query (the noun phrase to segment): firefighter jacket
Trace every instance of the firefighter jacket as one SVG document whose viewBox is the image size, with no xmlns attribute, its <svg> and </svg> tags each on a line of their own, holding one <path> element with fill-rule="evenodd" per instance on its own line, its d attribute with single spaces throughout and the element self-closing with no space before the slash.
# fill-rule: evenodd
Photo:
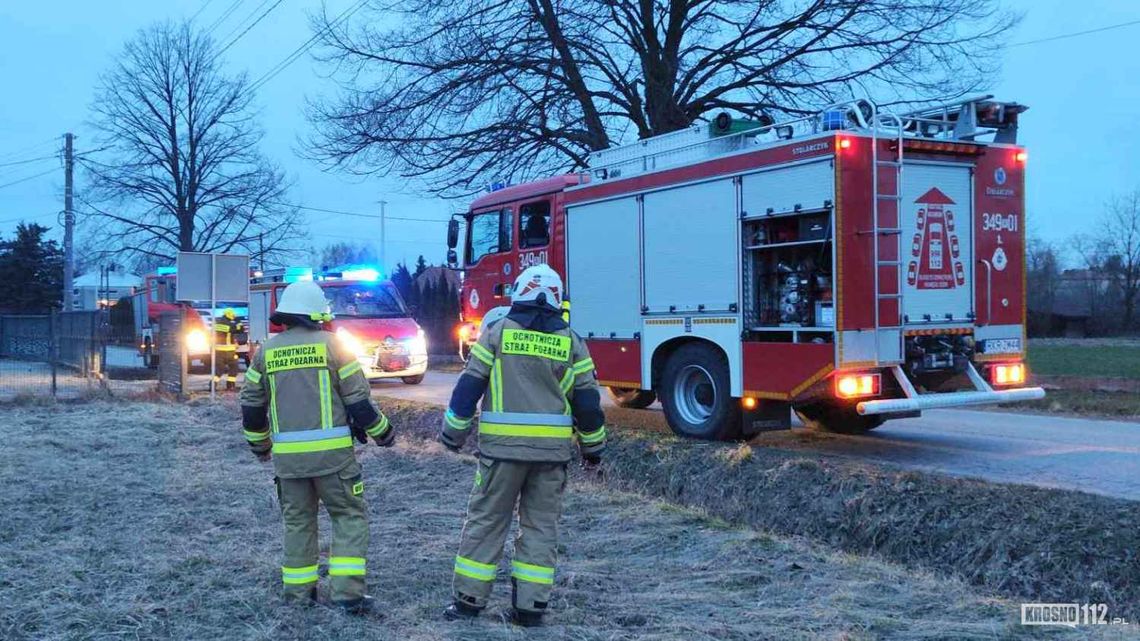
<svg viewBox="0 0 1140 641">
<path fill-rule="evenodd" d="M 235 319 L 230 319 L 223 316 L 215 319 L 213 324 L 213 328 L 215 335 L 215 349 L 218 351 L 236 351 L 238 344 L 238 334 L 244 331 L 241 322 Z"/>
<path fill-rule="evenodd" d="M 257 351 L 246 374 L 240 397 L 245 438 L 255 452 L 264 452 L 271 447 L 277 476 L 281 478 L 316 477 L 336 473 L 354 462 L 353 434 L 361 441 L 364 433 L 378 440 L 384 438 L 391 428 L 387 418 L 371 403 L 369 386 L 358 360 L 344 349 L 333 334 L 316 328 L 298 326 L 272 337 Z"/>
<path fill-rule="evenodd" d="M 568 462 L 573 456 L 573 438 L 576 433 L 584 454 L 598 454 L 605 446 L 606 435 L 593 362 L 583 341 L 562 322 L 562 328 L 549 333 L 528 329 L 509 316 L 484 328 L 453 394 L 445 416 L 442 436 L 450 445 L 461 446 L 471 431 L 477 402 L 483 397 L 478 424 L 480 455 L 491 459 L 530 462 Z"/>
</svg>

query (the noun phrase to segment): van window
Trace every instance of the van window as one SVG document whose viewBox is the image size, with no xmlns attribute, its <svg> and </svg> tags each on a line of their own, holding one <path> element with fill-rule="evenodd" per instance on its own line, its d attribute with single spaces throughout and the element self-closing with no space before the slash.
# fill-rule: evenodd
<svg viewBox="0 0 1140 641">
<path fill-rule="evenodd" d="M 549 201 L 538 202 L 525 204 L 520 207 L 520 247 L 525 248 L 547 246 L 550 240 L 550 205 Z"/>
<path fill-rule="evenodd" d="M 510 251 L 512 247 L 513 211 L 508 207 L 501 210 L 492 211 L 475 214 L 470 217 L 467 251 L 467 264 L 473 264 L 477 262 L 484 256 L 488 254 Z"/>
</svg>

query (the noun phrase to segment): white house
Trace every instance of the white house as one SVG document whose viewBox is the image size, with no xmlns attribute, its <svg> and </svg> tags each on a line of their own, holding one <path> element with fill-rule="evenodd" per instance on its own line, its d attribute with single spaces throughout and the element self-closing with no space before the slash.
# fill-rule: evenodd
<svg viewBox="0 0 1140 641">
<path fill-rule="evenodd" d="M 102 273 L 95 271 L 76 277 L 73 282 L 73 310 L 94 310 L 113 305 L 122 297 L 132 295 L 136 289 L 142 285 L 142 278 L 137 275 L 112 269 Z"/>
</svg>

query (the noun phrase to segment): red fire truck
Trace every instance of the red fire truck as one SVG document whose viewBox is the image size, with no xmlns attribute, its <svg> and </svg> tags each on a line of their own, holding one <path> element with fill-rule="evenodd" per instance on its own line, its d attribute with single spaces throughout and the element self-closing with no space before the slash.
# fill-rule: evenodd
<svg viewBox="0 0 1140 641">
<path fill-rule="evenodd" d="M 136 343 L 145 365 L 151 368 L 157 367 L 159 360 L 158 351 L 161 314 L 186 309 L 185 324 L 182 330 L 190 367 L 197 365 L 206 370 L 210 368 L 210 334 L 213 316 L 227 307 L 234 307 L 240 318 L 245 319 L 245 303 L 235 304 L 219 303 L 218 308 L 211 310 L 208 302 L 188 302 L 176 300 L 177 274 L 174 267 L 163 267 L 145 277 L 143 287 L 134 294 L 132 300 L 136 338 Z M 248 346 L 241 344 L 238 348 L 239 356 L 248 361 Z"/>
<path fill-rule="evenodd" d="M 456 264 L 461 219 L 465 230 L 462 249 L 464 334 L 472 341 L 485 311 L 508 302 L 513 278 L 528 265 L 546 262 L 565 276 L 573 328 L 588 341 L 600 381 L 623 407 L 645 407 L 659 398 L 671 428 L 680 435 L 710 439 L 731 439 L 790 426 L 792 409 L 808 427 L 853 433 L 874 429 L 886 419 L 915 416 L 925 409 L 1036 399 L 1045 392 L 1025 385 L 1025 150 L 1016 144 L 1017 118 L 1026 107 L 983 96 L 903 115 L 885 113 L 867 100 L 833 106 L 816 115 L 782 123 L 742 121 L 723 113 L 710 123 L 591 154 L 588 171 L 505 188 L 482 196 L 448 227 L 449 258 Z"/>
<path fill-rule="evenodd" d="M 352 265 L 318 272 L 306 267 L 266 272 L 253 279 L 250 290 L 250 340 L 254 349 L 272 335 L 285 329 L 271 323 L 269 319 L 281 293 L 288 283 L 298 280 L 315 280 L 321 286 L 330 302 L 334 318 L 328 326 L 357 357 L 368 379 L 398 378 L 407 384 L 416 385 L 423 380 L 428 365 L 427 344 L 424 332 L 415 321 L 395 286 L 390 281 L 382 280 L 378 267 L 367 265 Z"/>
</svg>

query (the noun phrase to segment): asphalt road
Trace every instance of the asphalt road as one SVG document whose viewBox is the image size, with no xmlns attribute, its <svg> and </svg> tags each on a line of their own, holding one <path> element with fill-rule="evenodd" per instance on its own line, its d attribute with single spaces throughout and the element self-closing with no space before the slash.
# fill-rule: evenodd
<svg viewBox="0 0 1140 641">
<path fill-rule="evenodd" d="M 892 421 L 864 436 L 848 436 L 810 433 L 801 428 L 761 435 L 752 444 L 822 453 L 992 481 L 1019 483 L 1078 490 L 1140 501 L 1140 423 L 975 410 L 938 410 L 926 412 L 922 418 Z M 440 404 L 447 402 L 458 374 L 431 371 L 420 385 L 410 386 L 394 380 L 374 383 L 374 394 Z M 627 423 L 627 417 L 637 417 L 636 423 L 654 429 L 667 429 L 658 404 L 646 411 L 621 410 L 617 423 Z"/>
</svg>

